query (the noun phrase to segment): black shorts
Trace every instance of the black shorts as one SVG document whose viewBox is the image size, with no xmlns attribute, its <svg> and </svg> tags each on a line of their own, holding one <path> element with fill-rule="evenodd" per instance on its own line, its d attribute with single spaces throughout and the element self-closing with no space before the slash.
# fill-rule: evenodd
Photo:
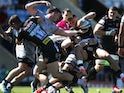
<svg viewBox="0 0 124 93">
<path fill-rule="evenodd" d="M 47 59 L 48 60 L 47 63 L 51 63 L 57 61 L 59 56 L 59 53 L 57 51 L 57 49 L 56 49 L 54 44 L 53 41 L 51 41 L 46 45 L 41 45 L 40 47 L 43 57 L 43 59 Z"/>
<path fill-rule="evenodd" d="M 86 61 L 90 60 L 94 60 L 95 59 L 94 55 L 96 51 L 96 50 L 98 47 L 98 42 L 97 44 L 88 46 L 83 47 L 83 49 L 87 52 L 88 56 L 88 59 Z"/>
</svg>

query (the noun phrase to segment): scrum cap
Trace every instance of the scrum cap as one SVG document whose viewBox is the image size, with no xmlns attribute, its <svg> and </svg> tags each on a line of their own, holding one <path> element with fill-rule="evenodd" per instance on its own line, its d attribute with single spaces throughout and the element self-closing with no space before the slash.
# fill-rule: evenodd
<svg viewBox="0 0 124 93">
<path fill-rule="evenodd" d="M 82 29 L 86 29 L 90 27 L 91 26 L 91 22 L 89 20 L 85 20 L 83 21 L 82 22 L 80 28 Z"/>
</svg>

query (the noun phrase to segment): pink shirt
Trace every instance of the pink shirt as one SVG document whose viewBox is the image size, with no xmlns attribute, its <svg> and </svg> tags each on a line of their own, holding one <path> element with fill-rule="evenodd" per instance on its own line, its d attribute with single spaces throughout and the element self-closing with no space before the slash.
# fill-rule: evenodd
<svg viewBox="0 0 124 93">
<path fill-rule="evenodd" d="M 68 23 L 65 23 L 67 22 L 62 19 L 60 22 L 58 22 L 56 26 L 62 28 L 64 30 L 69 30 L 70 28 Z"/>
</svg>

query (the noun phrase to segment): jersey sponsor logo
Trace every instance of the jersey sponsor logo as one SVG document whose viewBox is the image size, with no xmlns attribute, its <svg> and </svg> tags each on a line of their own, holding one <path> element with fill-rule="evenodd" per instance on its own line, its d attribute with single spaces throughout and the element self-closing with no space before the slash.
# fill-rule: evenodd
<svg viewBox="0 0 124 93">
<path fill-rule="evenodd" d="M 25 31 L 30 28 L 30 27 L 33 23 L 33 21 L 31 21 L 24 27 L 24 31 Z"/>
<path fill-rule="evenodd" d="M 28 30 L 27 28 L 27 32 L 32 33 L 36 26 L 37 26 L 34 22 L 29 28 Z"/>
<path fill-rule="evenodd" d="M 47 45 L 49 41 L 50 41 L 52 40 L 48 37 L 47 37 L 41 42 L 46 45 Z"/>
</svg>

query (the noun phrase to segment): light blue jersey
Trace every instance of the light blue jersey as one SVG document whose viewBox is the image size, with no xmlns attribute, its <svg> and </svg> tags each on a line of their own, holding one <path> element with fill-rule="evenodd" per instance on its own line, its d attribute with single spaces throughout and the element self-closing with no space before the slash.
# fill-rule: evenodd
<svg viewBox="0 0 124 93">
<path fill-rule="evenodd" d="M 43 20 L 41 21 L 44 21 L 40 24 L 44 31 L 46 31 L 47 34 L 50 35 L 54 33 L 54 32 L 58 30 L 58 28 L 55 23 L 51 22 L 48 18 L 46 18 L 42 11 L 38 10 L 38 11 L 37 15 L 41 17 Z"/>
</svg>

